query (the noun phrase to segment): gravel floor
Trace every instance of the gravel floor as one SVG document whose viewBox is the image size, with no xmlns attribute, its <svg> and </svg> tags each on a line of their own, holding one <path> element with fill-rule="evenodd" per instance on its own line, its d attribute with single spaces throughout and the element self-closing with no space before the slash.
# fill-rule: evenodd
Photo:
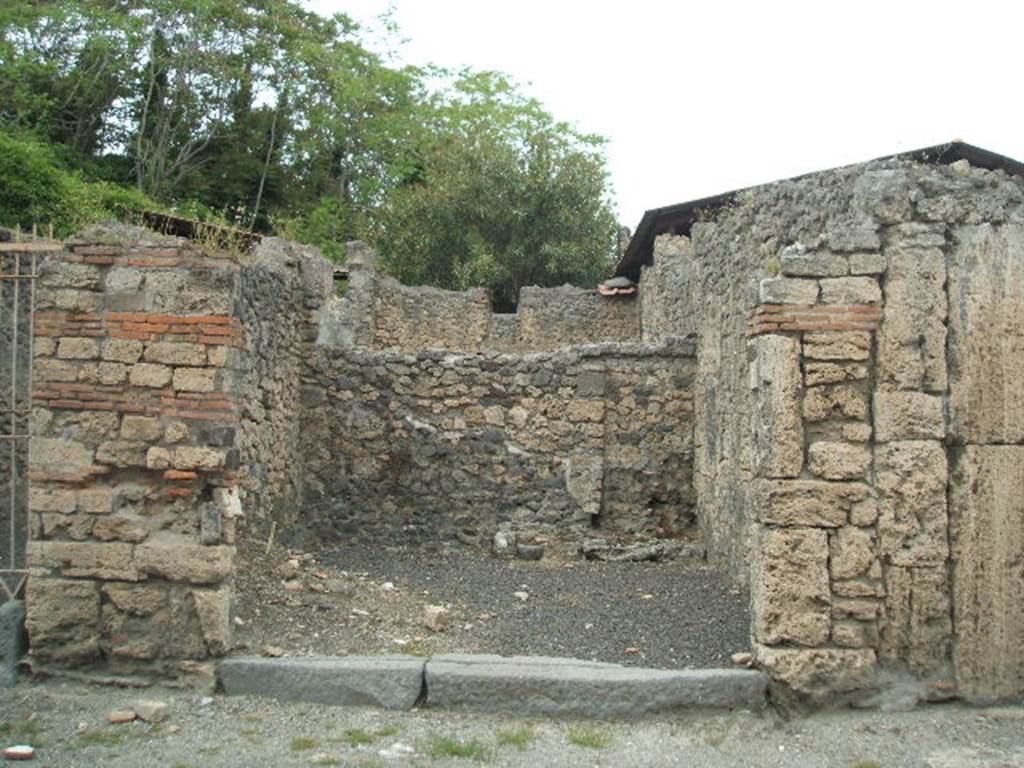
<svg viewBox="0 0 1024 768">
<path fill-rule="evenodd" d="M 385 550 L 354 546 L 310 553 L 276 550 L 268 556 L 256 542 L 242 543 L 243 556 L 251 565 L 239 570 L 238 653 L 282 652 L 295 655 L 403 652 L 423 655 L 449 652 L 550 655 L 664 668 L 728 666 L 730 654 L 749 648 L 748 596 L 732 587 L 721 572 L 693 562 L 604 563 L 546 558 L 538 562 L 500 559 L 457 545 L 446 547 L 405 546 Z M 444 632 L 433 632 L 423 625 L 425 606 L 433 604 L 450 608 L 452 623 Z"/>
<path fill-rule="evenodd" d="M 55 768 L 174 768 L 280 766 L 343 766 L 347 768 L 432 767 L 487 765 L 526 768 L 632 767 L 749 768 L 1018 768 L 1024 764 L 1024 708 L 974 710 L 956 705 L 935 706 L 910 712 L 840 711 L 787 721 L 769 712 L 691 713 L 619 723 L 486 716 L 427 710 L 399 713 L 367 709 L 279 703 L 251 698 L 202 697 L 202 693 L 154 688 L 138 692 L 52 682 L 20 684 L 14 690 L 0 690 L 0 747 L 28 743 L 38 750 L 33 765 Z M 107 724 L 110 711 L 131 709 L 139 697 L 168 703 L 167 719 L 160 723 Z"/>
</svg>

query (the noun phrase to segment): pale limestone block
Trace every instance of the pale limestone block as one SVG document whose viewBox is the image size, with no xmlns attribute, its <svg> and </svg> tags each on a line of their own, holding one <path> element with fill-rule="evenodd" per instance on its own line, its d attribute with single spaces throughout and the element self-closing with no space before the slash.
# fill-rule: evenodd
<svg viewBox="0 0 1024 768">
<path fill-rule="evenodd" d="M 33 339 L 33 356 L 37 358 L 42 357 L 49 357 L 54 355 L 56 350 L 56 339 L 50 337 L 38 336 Z"/>
<path fill-rule="evenodd" d="M 840 433 L 842 438 L 849 442 L 861 443 L 870 441 L 873 434 L 872 426 L 868 423 L 861 423 L 845 422 L 840 427 Z"/>
<path fill-rule="evenodd" d="M 146 458 L 147 444 L 139 442 L 120 440 L 104 441 L 97 447 L 96 456 L 97 463 L 121 467 L 127 467 L 134 466 L 141 467 L 146 465 Z"/>
<path fill-rule="evenodd" d="M 122 339 L 107 339 L 103 342 L 102 353 L 102 358 L 107 361 L 119 362 L 126 364 L 134 364 L 140 360 L 143 350 L 143 344 L 140 340 Z"/>
<path fill-rule="evenodd" d="M 212 392 L 217 389 L 216 369 L 179 367 L 173 370 L 173 388 L 180 391 L 195 392 Z"/>
<path fill-rule="evenodd" d="M 221 582 L 232 574 L 235 548 L 230 546 L 205 546 L 194 543 L 188 537 L 162 532 L 150 536 L 147 541 L 135 547 L 135 565 L 142 574 L 174 581 L 196 584 L 213 584 Z"/>
<path fill-rule="evenodd" d="M 876 514 L 877 505 L 871 488 L 863 483 L 814 480 L 765 480 L 755 482 L 753 501 L 757 520 L 765 524 L 785 526 L 841 527 L 846 524 L 848 517 L 865 517 Z"/>
<path fill-rule="evenodd" d="M 146 467 L 149 469 L 166 469 L 170 467 L 172 459 L 170 451 L 166 448 L 158 446 L 153 446 L 148 449 L 146 455 Z"/>
<path fill-rule="evenodd" d="M 862 363 L 815 361 L 807 360 L 804 365 L 804 384 L 809 387 L 818 385 L 840 383 L 863 380 L 868 376 L 868 366 Z"/>
<path fill-rule="evenodd" d="M 819 286 L 816 280 L 786 278 L 787 277 L 776 277 L 762 280 L 759 285 L 759 296 L 761 304 L 779 304 L 812 305 L 816 303 L 819 295 Z"/>
<path fill-rule="evenodd" d="M 36 382 L 73 382 L 77 380 L 79 367 L 75 363 L 57 360 L 49 359 L 45 360 L 38 360 L 33 363 L 33 375 Z"/>
<path fill-rule="evenodd" d="M 755 651 L 758 666 L 766 672 L 772 679 L 813 702 L 822 703 L 832 701 L 836 695 L 870 690 L 874 687 L 876 679 L 876 657 L 874 651 L 866 648 L 851 649 L 818 648 L 814 649 L 774 648 L 757 644 Z"/>
<path fill-rule="evenodd" d="M 157 388 L 165 387 L 171 382 L 172 374 L 172 369 L 168 366 L 149 363 L 137 363 L 130 368 L 129 375 L 129 383 L 134 386 Z"/>
<path fill-rule="evenodd" d="M 95 486 L 80 490 L 77 495 L 77 507 L 79 511 L 91 514 L 107 514 L 113 509 L 113 489 L 109 486 Z"/>
<path fill-rule="evenodd" d="M 819 331 L 804 334 L 803 354 L 804 358 L 814 360 L 843 360 L 860 361 L 869 360 L 871 353 L 871 333 L 867 331 Z"/>
<path fill-rule="evenodd" d="M 220 468 L 224 465 L 226 454 L 224 450 L 202 446 L 179 446 L 174 449 L 173 453 L 172 464 L 175 469 L 188 470 L 196 469 L 203 470 Z"/>
<path fill-rule="evenodd" d="M 760 642 L 771 644 L 792 643 L 808 646 L 820 645 L 828 640 L 830 629 L 830 597 L 828 567 L 828 534 L 825 530 L 810 528 L 761 529 L 756 541 L 755 564 L 751 595 L 754 621 L 754 636 Z"/>
<path fill-rule="evenodd" d="M 950 308 L 949 325 L 950 401 L 951 434 L 958 443 L 1024 443 L 1024 225 L 1017 223 L 998 226 L 988 224 L 960 227 L 954 231 L 948 285 Z"/>
<path fill-rule="evenodd" d="M 846 580 L 859 578 L 868 575 L 877 560 L 874 533 L 870 530 L 853 527 L 843 527 L 834 533 L 830 539 L 831 567 L 832 580 Z"/>
<path fill-rule="evenodd" d="M 74 359 L 89 360 L 97 358 L 99 354 L 99 345 L 95 339 L 86 337 L 64 337 L 59 340 L 57 350 L 57 357 L 63 359 Z"/>
<path fill-rule="evenodd" d="M 31 485 L 29 491 L 29 509 L 34 512 L 50 512 L 66 514 L 74 512 L 77 507 L 76 494 L 74 490 L 62 487 L 50 487 Z"/>
<path fill-rule="evenodd" d="M 147 521 L 139 516 L 128 514 L 112 514 L 97 518 L 92 529 L 92 535 L 102 541 L 119 541 L 133 543 L 139 543 L 147 537 L 149 530 Z"/>
<path fill-rule="evenodd" d="M 876 439 L 881 442 L 912 439 L 942 439 L 945 434 L 945 421 L 942 396 L 913 391 L 879 391 L 874 395 L 874 418 Z"/>
<path fill-rule="evenodd" d="M 33 575 L 28 581 L 26 589 L 26 627 L 31 638 L 32 654 L 37 659 L 60 661 L 81 661 L 100 657 L 99 633 L 100 595 L 95 582 L 47 578 Z"/>
<path fill-rule="evenodd" d="M 836 305 L 868 305 L 879 304 L 882 298 L 881 289 L 877 280 L 871 277 L 858 276 L 827 279 L 821 279 L 821 300 L 823 304 Z"/>
<path fill-rule="evenodd" d="M 80 442 L 56 438 L 40 437 L 31 437 L 30 464 L 31 469 L 43 471 L 70 472 L 80 471 L 92 466 L 93 458 L 93 452 L 91 448 Z"/>
<path fill-rule="evenodd" d="M 801 389 L 800 342 L 794 337 L 778 335 L 763 335 L 753 341 L 756 352 L 757 419 L 755 434 L 755 452 L 758 475 L 764 477 L 797 477 L 802 470 L 804 436 L 799 406 Z"/>
<path fill-rule="evenodd" d="M 974 704 L 1024 695 L 1024 520 L 1024 446 L 966 446 L 957 456 L 951 483 L 950 519 L 953 554 L 953 607 L 957 637 L 954 654 L 958 691 Z"/>
<path fill-rule="evenodd" d="M 848 271 L 848 265 L 846 257 L 840 254 L 825 252 L 810 252 L 790 247 L 782 250 L 780 256 L 783 275 L 795 277 L 832 277 L 846 275 Z"/>
<path fill-rule="evenodd" d="M 943 392 L 947 384 L 946 344 L 947 299 L 945 290 L 946 270 L 944 252 L 937 248 L 887 247 L 885 252 L 888 264 L 885 285 L 885 308 L 880 328 L 877 334 L 877 375 L 879 383 L 894 388 Z"/>
<path fill-rule="evenodd" d="M 30 567 L 58 570 L 65 577 L 125 581 L 139 581 L 142 577 L 133 562 L 133 545 L 122 543 L 74 542 L 58 541 L 29 541 L 27 547 L 27 556 Z"/>
<path fill-rule="evenodd" d="M 122 584 L 113 583 L 103 585 L 102 591 L 118 610 L 131 615 L 141 617 L 149 617 L 166 607 L 168 598 L 166 589 L 152 586 L 136 584 Z"/>
<path fill-rule="evenodd" d="M 97 366 L 97 375 L 99 382 L 104 385 L 111 386 L 117 385 L 123 383 L 127 377 L 127 366 L 121 363 L 103 362 Z"/>
<path fill-rule="evenodd" d="M 886 261 L 883 255 L 879 253 L 863 252 L 849 254 L 848 258 L 851 275 L 874 275 L 884 273 L 886 268 Z"/>
<path fill-rule="evenodd" d="M 835 645 L 844 648 L 864 648 L 873 645 L 870 638 L 874 634 L 868 630 L 871 625 L 855 621 L 834 621 L 832 629 L 832 640 Z"/>
<path fill-rule="evenodd" d="M 870 449 L 866 445 L 829 441 L 820 441 L 811 444 L 808 449 L 808 468 L 811 473 L 822 478 L 832 480 L 851 480 L 864 478 L 870 466 L 872 457 Z"/>
<path fill-rule="evenodd" d="M 917 675 L 929 675 L 943 669 L 949 662 L 952 627 L 948 577 L 945 567 L 929 568 L 904 568 L 892 566 L 886 569 L 885 615 L 881 625 L 880 656 L 887 661 L 905 663 Z"/>
<path fill-rule="evenodd" d="M 875 467 L 876 487 L 879 493 L 879 550 L 884 559 L 897 566 L 915 567 L 944 565 L 948 556 L 948 522 L 946 492 L 947 478 L 947 459 L 942 444 L 934 441 L 904 441 L 877 445 L 875 449 Z"/>
<path fill-rule="evenodd" d="M 880 248 L 881 244 L 876 225 L 868 220 L 858 224 L 846 226 L 838 226 L 830 229 L 828 233 L 828 246 L 832 251 L 850 253 L 850 258 L 856 255 L 864 255 L 856 252 L 865 252 L 876 251 Z"/>
<path fill-rule="evenodd" d="M 160 418 L 132 415 L 125 415 L 122 420 L 120 432 L 121 437 L 127 440 L 144 441 L 152 441 L 159 440 L 164 432 Z"/>
<path fill-rule="evenodd" d="M 810 422 L 816 422 L 838 420 L 865 420 L 868 415 L 868 398 L 863 386 L 852 384 L 828 385 L 808 388 L 805 392 L 803 403 L 803 417 Z"/>
<path fill-rule="evenodd" d="M 209 654 L 216 656 L 225 653 L 231 646 L 231 623 L 230 619 L 231 589 L 223 588 L 217 590 L 205 589 L 190 589 L 199 621 L 200 630 Z"/>
<path fill-rule="evenodd" d="M 164 439 L 167 443 L 171 444 L 179 442 L 188 438 L 190 433 L 187 423 L 175 421 L 168 423 L 164 435 Z"/>
<path fill-rule="evenodd" d="M 882 615 L 883 609 L 882 603 L 878 599 L 856 598 L 835 598 L 832 604 L 832 616 L 838 620 L 854 619 L 860 621 L 874 621 Z"/>
<path fill-rule="evenodd" d="M 206 349 L 205 345 L 185 342 L 156 342 L 147 345 L 144 355 L 144 359 L 149 362 L 171 365 L 196 366 L 204 366 L 207 362 Z"/>
</svg>

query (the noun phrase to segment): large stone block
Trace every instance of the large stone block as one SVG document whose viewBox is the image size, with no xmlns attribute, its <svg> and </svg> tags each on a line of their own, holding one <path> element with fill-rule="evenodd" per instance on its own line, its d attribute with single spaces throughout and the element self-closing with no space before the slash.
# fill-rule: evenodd
<svg viewBox="0 0 1024 768">
<path fill-rule="evenodd" d="M 99 354 L 99 347 L 96 339 L 85 337 L 66 337 L 59 340 L 57 350 L 57 357 L 63 359 L 69 359 L 86 360 L 95 359 Z"/>
<path fill-rule="evenodd" d="M 92 466 L 93 452 L 91 448 L 80 442 L 72 440 L 34 436 L 31 440 L 30 463 L 32 469 L 47 472 L 70 473 L 79 472 Z"/>
<path fill-rule="evenodd" d="M 806 360 L 804 364 L 804 384 L 809 387 L 825 384 L 842 383 L 866 379 L 868 375 L 868 367 L 864 363 L 816 361 Z"/>
<path fill-rule="evenodd" d="M 140 573 L 173 581 L 195 584 L 218 584 L 233 573 L 234 546 L 205 546 L 193 543 L 188 538 L 168 533 L 153 534 L 148 540 L 135 548 L 135 563 Z"/>
<path fill-rule="evenodd" d="M 428 706 L 479 711 L 513 713 L 520 716 L 635 717 L 649 713 L 675 711 L 688 708 L 728 707 L 759 708 L 764 705 L 767 680 L 761 673 L 750 670 L 663 670 L 630 668 L 573 659 L 455 655 L 441 655 L 427 660 L 425 674 Z"/>
<path fill-rule="evenodd" d="M 27 546 L 27 556 L 30 567 L 50 569 L 66 577 L 126 581 L 137 581 L 142 578 L 133 561 L 132 545 L 124 543 L 100 543 L 88 541 L 77 542 L 55 541 L 30 541 Z"/>
<path fill-rule="evenodd" d="M 944 670 L 949 662 L 952 629 L 949 579 L 946 567 L 907 568 L 890 566 L 885 571 L 885 614 L 881 624 L 880 657 L 887 661 L 904 663 L 916 674 L 926 676 Z"/>
<path fill-rule="evenodd" d="M 880 303 L 882 296 L 880 287 L 877 280 L 871 277 L 859 276 L 855 277 L 844 277 L 821 280 L 821 300 L 823 304 L 836 305 L 870 305 Z"/>
<path fill-rule="evenodd" d="M 876 685 L 876 653 L 869 649 L 794 649 L 759 646 L 756 650 L 757 663 L 773 680 L 815 703 L 825 703 L 833 700 L 834 696 L 869 691 Z"/>
<path fill-rule="evenodd" d="M 830 564 L 832 578 L 836 580 L 857 579 L 868 575 L 877 561 L 877 557 L 874 533 L 869 529 L 853 527 L 844 527 L 833 533 L 830 542 Z"/>
<path fill-rule="evenodd" d="M 780 254 L 782 273 L 787 276 L 800 277 L 832 277 L 846 275 L 848 271 L 848 265 L 846 257 L 840 254 L 825 252 L 810 252 L 796 246 L 790 246 L 782 250 Z"/>
<path fill-rule="evenodd" d="M 777 481 L 757 481 L 754 491 L 754 504 L 756 519 L 767 525 L 822 527 L 838 528 L 844 526 L 850 518 L 862 519 L 870 518 L 872 523 L 877 513 L 877 504 L 871 488 L 863 483 L 849 482 L 832 482 L 816 480 L 781 480 Z"/>
<path fill-rule="evenodd" d="M 837 420 L 865 420 L 868 415 L 868 397 L 862 385 L 845 384 L 810 387 L 805 392 L 803 402 L 803 417 L 810 422 L 817 422 Z"/>
<path fill-rule="evenodd" d="M 967 446 L 956 454 L 951 485 L 950 518 L 953 555 L 953 610 L 956 639 L 954 658 L 959 693 L 977 704 L 1024 695 L 1024 446 Z"/>
<path fill-rule="evenodd" d="M 148 345 L 145 350 L 144 359 L 149 362 L 169 365 L 192 366 L 205 366 L 207 361 L 205 345 L 192 343 L 178 342 L 157 342 Z"/>
<path fill-rule="evenodd" d="M 808 646 L 820 645 L 828 640 L 830 629 L 830 596 L 828 566 L 829 549 L 827 531 L 803 527 L 781 529 L 763 529 L 755 540 L 754 568 L 751 587 L 754 636 L 758 642 L 769 644 L 793 643 Z"/>
<path fill-rule="evenodd" d="M 821 331 L 804 334 L 803 355 L 806 359 L 835 361 L 842 360 L 863 361 L 869 359 L 871 354 L 871 333 L 867 331 Z"/>
<path fill-rule="evenodd" d="M 800 365 L 800 341 L 794 337 L 778 335 L 763 335 L 753 341 L 756 350 L 757 424 L 755 431 L 755 452 L 758 474 L 763 477 L 797 477 L 803 466 L 804 437 L 799 405 L 802 380 Z"/>
<path fill-rule="evenodd" d="M 814 280 L 805 280 L 780 277 L 762 280 L 759 285 L 759 297 L 762 304 L 781 304 L 812 305 L 817 302 L 819 291 L 818 281 Z"/>
<path fill-rule="evenodd" d="M 876 487 L 879 493 L 879 550 L 884 559 L 896 566 L 913 567 L 944 565 L 949 555 L 947 501 L 947 460 L 943 445 L 934 441 L 904 441 L 878 445 L 875 449 L 875 467 Z"/>
<path fill-rule="evenodd" d="M 915 391 L 879 391 L 874 395 L 874 416 L 876 439 L 883 442 L 897 440 L 926 439 L 942 439 L 945 434 L 945 422 L 942 397 Z"/>
<path fill-rule="evenodd" d="M 107 339 L 103 341 L 102 354 L 102 358 L 107 361 L 111 361 L 126 364 L 134 364 L 140 360 L 143 350 L 143 345 L 142 341 L 127 339 Z"/>
<path fill-rule="evenodd" d="M 962 227 L 954 231 L 948 285 L 950 308 L 949 324 L 950 402 L 951 434 L 958 443 L 1000 443 L 1024 442 L 1024 224 L 1008 224 L 1000 226 L 984 225 Z"/>
<path fill-rule="evenodd" d="M 172 369 L 168 366 L 150 363 L 138 363 L 129 368 L 129 383 L 133 386 L 160 388 L 167 386 L 170 382 L 172 377 Z"/>
<path fill-rule="evenodd" d="M 941 392 L 946 389 L 947 376 L 945 347 L 946 337 L 947 298 L 945 292 L 946 270 L 944 252 L 937 248 L 919 248 L 890 245 L 885 250 L 888 266 L 885 284 L 885 307 L 882 323 L 877 335 L 878 382 L 895 388 Z"/>
<path fill-rule="evenodd" d="M 210 655 L 223 655 L 231 646 L 231 589 L 225 587 L 217 590 L 203 589 L 195 589 L 191 592 L 199 622 L 201 633 Z"/>
<path fill-rule="evenodd" d="M 218 674 L 226 695 L 258 695 L 285 701 L 301 701 L 319 704 L 376 706 L 396 710 L 410 710 L 423 695 L 425 659 L 408 656 L 389 656 L 367 657 L 350 656 L 338 658 L 282 658 L 276 659 L 239 657 L 221 661 Z"/>
<path fill-rule="evenodd" d="M 217 388 L 217 371 L 213 369 L 180 367 L 175 369 L 173 377 L 173 386 L 175 390 L 190 392 L 214 392 Z"/>
<path fill-rule="evenodd" d="M 808 449 L 808 462 L 810 472 L 819 477 L 831 480 L 852 480 L 864 478 L 871 464 L 872 456 L 870 449 L 866 445 L 829 441 L 820 441 L 811 444 Z"/>
<path fill-rule="evenodd" d="M 83 661 L 100 656 L 99 631 L 100 595 L 95 582 L 52 579 L 34 576 L 29 579 L 26 590 L 27 617 L 26 621 L 31 653 L 42 660 L 65 661 Z"/>
</svg>

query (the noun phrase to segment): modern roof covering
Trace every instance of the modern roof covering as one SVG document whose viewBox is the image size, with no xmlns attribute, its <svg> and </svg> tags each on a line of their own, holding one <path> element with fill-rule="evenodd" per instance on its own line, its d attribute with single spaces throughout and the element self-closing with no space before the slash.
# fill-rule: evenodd
<svg viewBox="0 0 1024 768">
<path fill-rule="evenodd" d="M 688 236 L 692 225 L 701 213 L 716 209 L 732 199 L 743 190 L 736 190 L 718 195 L 646 211 L 614 271 L 615 276 L 627 276 L 634 280 L 639 280 L 641 266 L 652 264 L 654 240 L 658 235 L 668 233 Z M 932 164 L 949 164 L 965 158 L 972 165 L 992 170 L 1001 169 L 1011 174 L 1024 176 L 1024 164 L 993 152 L 959 141 L 883 157 L 876 160 L 885 160 L 897 158 Z M 812 174 L 806 174 L 795 178 L 802 178 Z"/>
</svg>

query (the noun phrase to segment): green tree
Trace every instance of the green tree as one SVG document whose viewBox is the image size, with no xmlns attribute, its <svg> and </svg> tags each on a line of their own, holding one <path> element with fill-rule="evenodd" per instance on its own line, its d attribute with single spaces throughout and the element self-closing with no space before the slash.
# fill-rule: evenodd
<svg viewBox="0 0 1024 768">
<path fill-rule="evenodd" d="M 425 130 L 414 147 L 404 183 L 396 185 L 372 214 L 367 236 L 381 252 L 383 267 L 404 282 L 460 289 L 479 284 L 491 289 L 494 306 L 507 311 L 516 305 L 520 288 L 527 285 L 594 284 L 608 271 L 615 248 L 616 222 L 609 203 L 602 142 L 596 137 L 579 134 L 565 123 L 557 122 L 537 101 L 524 97 L 506 78 L 494 73 L 465 73 L 423 109 Z"/>
</svg>

